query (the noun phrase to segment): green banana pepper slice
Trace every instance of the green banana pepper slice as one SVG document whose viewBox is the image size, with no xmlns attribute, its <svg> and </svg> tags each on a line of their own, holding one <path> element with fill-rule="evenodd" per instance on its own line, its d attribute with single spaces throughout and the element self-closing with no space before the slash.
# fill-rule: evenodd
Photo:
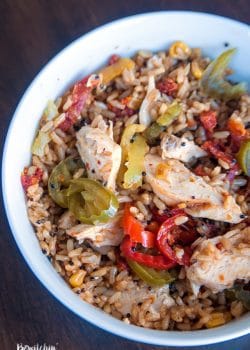
<svg viewBox="0 0 250 350">
<path fill-rule="evenodd" d="M 158 139 L 159 139 L 160 134 L 165 130 L 165 127 L 158 124 L 156 123 L 158 122 L 153 122 L 146 130 L 144 133 L 145 138 L 146 138 L 148 143 L 152 146 L 156 144 Z"/>
<path fill-rule="evenodd" d="M 228 81 L 224 80 L 224 76 L 225 70 L 230 62 L 231 58 L 236 51 L 236 49 L 234 48 L 228 50 L 224 52 L 218 57 L 210 63 L 203 73 L 202 77 L 200 81 L 200 85 L 204 92 L 209 96 L 215 98 L 226 100 L 236 99 L 246 92 L 247 87 L 245 83 L 241 83 L 234 85 L 230 84 Z"/>
<path fill-rule="evenodd" d="M 127 262 L 132 271 L 141 279 L 149 285 L 152 286 L 162 286 L 168 284 L 172 282 L 176 279 L 176 277 L 171 275 L 172 274 L 168 271 L 156 271 L 155 269 L 144 266 L 136 262 L 131 260 L 127 260 Z"/>
<path fill-rule="evenodd" d="M 152 123 L 150 127 L 145 130 L 144 135 L 150 145 L 154 145 L 162 132 L 176 120 L 180 114 L 182 110 L 181 105 L 175 100 L 168 108 L 166 112 L 159 117 L 158 118 L 154 123 Z"/>
<path fill-rule="evenodd" d="M 98 182 L 94 180 L 85 178 L 80 178 L 71 180 L 67 191 L 68 205 L 69 209 L 79 221 L 88 224 L 97 224 L 102 222 L 106 222 L 112 217 L 116 214 L 119 204 L 117 199 L 115 195 L 109 190 L 105 188 Z"/>
<path fill-rule="evenodd" d="M 168 108 L 166 112 L 159 117 L 158 118 L 156 121 L 160 126 L 168 127 L 170 125 L 177 119 L 180 114 L 182 110 L 181 106 L 177 101 L 173 101 L 169 107 Z"/>
<path fill-rule="evenodd" d="M 143 171 L 140 168 L 136 169 L 136 165 L 133 161 L 136 157 L 139 162 L 140 166 L 142 163 L 142 159 L 137 158 L 137 152 L 142 153 L 142 150 L 138 149 L 137 143 L 139 143 L 145 151 L 145 146 L 142 140 L 137 138 L 136 134 L 144 131 L 146 126 L 139 124 L 131 124 L 126 127 L 122 135 L 121 141 L 120 145 L 122 149 L 122 158 L 117 180 L 121 187 L 127 186 L 124 188 L 130 188 L 130 186 L 136 187 L 136 182 L 140 183 L 136 175 Z M 127 180 L 125 183 L 124 178 L 126 172 L 128 172 L 128 168 L 126 165 L 129 155 L 132 156 L 132 161 L 133 167 L 132 165 L 133 170 L 129 171 L 127 174 Z M 133 157 L 131 152 L 131 146 L 136 139 L 137 139 L 136 144 L 133 148 L 136 153 Z M 144 156 L 146 154 L 143 154 L 143 158 Z"/>
<path fill-rule="evenodd" d="M 148 151 L 148 146 L 144 138 L 140 135 L 136 135 L 133 140 L 133 143 L 130 143 L 128 147 L 128 156 L 126 165 L 127 169 L 127 170 L 124 175 L 124 182 L 123 187 L 126 189 L 135 189 L 142 185 L 142 174 L 145 168 L 144 165 L 144 159 L 145 155 Z"/>
<path fill-rule="evenodd" d="M 242 143 L 238 154 L 237 157 L 238 162 L 243 172 L 248 176 L 250 176 L 250 140 L 247 140 Z"/>
<path fill-rule="evenodd" d="M 79 168 L 85 168 L 80 158 L 68 157 L 60 162 L 53 170 L 49 178 L 48 184 L 48 188 L 49 194 L 54 201 L 56 203 L 60 206 L 64 208 L 68 208 L 68 195 L 67 197 L 68 186 L 70 185 L 70 181 L 73 177 L 73 175 Z"/>
</svg>

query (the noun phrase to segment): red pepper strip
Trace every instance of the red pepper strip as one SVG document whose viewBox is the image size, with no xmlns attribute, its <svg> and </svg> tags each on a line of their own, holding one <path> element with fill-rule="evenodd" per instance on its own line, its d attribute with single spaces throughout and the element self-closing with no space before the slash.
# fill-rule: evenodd
<svg viewBox="0 0 250 350">
<path fill-rule="evenodd" d="M 231 139 L 230 150 L 231 148 L 232 152 L 236 153 L 238 152 L 243 141 L 249 137 L 249 132 L 245 127 L 243 123 L 240 119 L 241 118 L 237 119 L 230 118 L 228 121 L 227 126 L 227 128 L 230 132 Z"/>
<path fill-rule="evenodd" d="M 210 152 L 213 156 L 225 162 L 231 167 L 235 165 L 236 163 L 235 157 L 234 159 L 233 156 L 229 154 L 224 152 L 225 151 L 221 150 L 220 146 L 211 141 L 206 141 L 202 146 L 202 148 L 206 151 Z"/>
<path fill-rule="evenodd" d="M 175 266 L 176 266 L 176 262 L 165 257 L 166 256 L 160 255 L 151 255 L 135 251 L 136 243 L 131 241 L 129 237 L 127 236 L 126 235 L 123 241 L 120 246 L 121 251 L 126 258 L 133 260 L 143 265 L 160 270 L 167 270 Z"/>
<path fill-rule="evenodd" d="M 227 127 L 230 132 L 231 136 L 239 137 L 240 138 L 244 139 L 247 132 L 243 123 L 240 118 L 238 119 L 236 119 L 230 118 L 227 123 Z"/>
<path fill-rule="evenodd" d="M 136 243 L 141 243 L 144 247 L 148 248 L 152 248 L 155 246 L 156 236 L 153 232 L 147 231 L 145 230 L 143 226 L 130 212 L 130 205 L 127 204 L 125 207 L 123 219 L 123 225 L 125 234 L 130 236 L 131 241 L 135 242 Z"/>
<path fill-rule="evenodd" d="M 23 187 L 26 192 L 28 188 L 29 187 L 38 183 L 42 180 L 43 172 L 43 170 L 39 168 L 36 168 L 35 172 L 33 174 L 29 175 L 28 173 L 28 169 L 26 167 L 21 175 L 21 182 Z"/>
<path fill-rule="evenodd" d="M 175 243 L 176 239 L 175 235 L 174 234 L 170 232 L 175 228 L 176 224 L 175 223 L 175 219 L 184 214 L 176 214 L 176 215 L 172 217 L 167 219 L 161 226 L 158 232 L 157 239 L 157 245 L 162 254 L 166 256 L 167 258 L 176 262 L 180 265 L 184 265 L 186 266 L 190 264 L 190 260 L 191 254 L 190 248 L 186 247 L 181 247 L 176 245 L 177 250 L 178 249 L 182 249 L 183 253 L 181 257 L 177 256 L 176 251 L 173 250 L 171 246 Z"/>
<path fill-rule="evenodd" d="M 99 81 L 99 79 L 94 79 L 90 82 L 91 86 L 87 88 L 87 83 L 90 76 L 87 76 L 73 86 L 73 89 L 70 97 L 72 102 L 71 106 L 70 106 L 66 112 L 65 120 L 59 125 L 59 128 L 64 131 L 66 131 L 75 123 L 81 112 L 93 89 L 94 88 L 98 85 Z"/>
<path fill-rule="evenodd" d="M 217 123 L 217 115 L 215 111 L 209 110 L 210 111 L 205 111 L 200 114 L 200 120 L 205 130 L 206 130 L 210 133 L 214 131 L 212 130 L 216 127 Z"/>
</svg>

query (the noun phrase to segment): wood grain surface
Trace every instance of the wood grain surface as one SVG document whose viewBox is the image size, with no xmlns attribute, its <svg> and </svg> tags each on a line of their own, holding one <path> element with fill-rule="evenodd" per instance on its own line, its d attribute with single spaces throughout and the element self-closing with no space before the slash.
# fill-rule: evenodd
<svg viewBox="0 0 250 350">
<path fill-rule="evenodd" d="M 0 134 L 2 147 L 9 123 L 16 106 L 22 94 L 39 70 L 59 51 L 76 38 L 98 26 L 118 18 L 138 13 L 159 10 L 192 10 L 208 12 L 230 17 L 248 23 L 250 22 L 250 0 L 161 0 L 98 0 L 0 0 L 0 117 L 1 123 Z M 158 347 L 132 342 L 105 332 L 82 320 L 73 314 L 52 297 L 31 272 L 18 250 L 10 231 L 1 202 L 0 229 L 0 253 L 1 263 L 0 286 L 0 350 L 8 350 L 17 349 L 17 343 L 31 345 L 44 343 L 56 346 L 56 350 L 92 350 L 96 349 L 109 350 L 123 349 L 138 350 L 161 349 Z M 250 350 L 250 335 L 239 339 L 217 345 L 200 347 L 199 349 L 244 350 Z"/>
</svg>

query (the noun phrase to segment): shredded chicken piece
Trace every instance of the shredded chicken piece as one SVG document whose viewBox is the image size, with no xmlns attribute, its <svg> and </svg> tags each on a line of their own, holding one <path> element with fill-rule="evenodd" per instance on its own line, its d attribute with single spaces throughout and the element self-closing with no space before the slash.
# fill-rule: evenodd
<svg viewBox="0 0 250 350">
<path fill-rule="evenodd" d="M 88 177 L 96 180 L 100 180 L 110 189 L 114 191 L 116 184 L 116 179 L 119 169 L 121 161 L 121 147 L 114 142 L 113 138 L 112 125 L 107 129 L 94 128 L 90 126 L 83 126 L 76 134 L 77 141 L 76 145 L 80 155 L 87 169 Z"/>
<path fill-rule="evenodd" d="M 158 288 L 153 288 L 149 291 L 148 287 L 141 287 L 137 289 L 132 289 L 125 291 L 121 292 L 118 305 L 116 305 L 117 310 L 124 315 L 131 313 L 133 305 L 144 302 L 146 300 L 151 299 L 152 301 L 151 306 L 150 304 L 149 311 L 152 313 L 159 313 L 160 309 L 163 304 L 170 308 L 175 305 L 175 301 L 173 299 L 169 294 L 169 286 L 168 285 Z"/>
<path fill-rule="evenodd" d="M 94 244 L 92 245 L 98 247 L 109 246 L 118 246 L 121 242 L 123 238 L 123 230 L 121 224 L 121 220 L 122 212 L 119 212 L 115 217 L 110 219 L 107 223 L 97 224 L 99 225 L 80 224 L 73 227 L 67 230 L 66 233 L 70 236 L 78 240 L 89 240 Z"/>
<path fill-rule="evenodd" d="M 158 100 L 160 96 L 160 92 L 155 87 L 155 81 L 154 76 L 149 76 L 148 86 L 147 93 L 143 101 L 142 102 L 139 112 L 139 120 L 140 124 L 142 124 L 146 126 L 149 126 L 152 121 L 150 110 L 152 103 Z"/>
<path fill-rule="evenodd" d="M 203 178 L 192 173 L 184 164 L 177 160 L 169 159 L 164 161 L 159 156 L 148 154 L 145 158 L 146 180 L 151 186 L 155 194 L 165 203 L 170 206 L 174 206 L 184 202 L 186 206 L 185 210 L 190 216 L 208 218 L 214 220 L 223 221 L 233 223 L 238 223 L 244 219 L 240 208 L 236 203 L 233 197 L 226 193 L 224 194 L 219 193 L 215 188 L 205 182 Z"/>
<path fill-rule="evenodd" d="M 173 135 L 165 135 L 162 140 L 161 142 L 162 154 L 162 158 L 164 159 L 171 158 L 182 161 L 183 162 L 189 162 L 193 159 L 203 157 L 207 155 L 207 153 L 198 146 L 192 141 L 188 140 L 187 138 L 183 137 L 180 138 Z"/>
<path fill-rule="evenodd" d="M 194 252 L 191 258 L 191 266 L 186 268 L 186 274 L 194 290 L 197 292 L 200 286 L 205 286 L 209 288 L 215 293 L 231 287 L 237 279 L 245 280 L 247 283 L 250 279 L 250 226 L 241 231 L 237 229 L 229 232 L 222 236 L 218 236 L 214 238 L 201 240 L 195 248 Z"/>
</svg>

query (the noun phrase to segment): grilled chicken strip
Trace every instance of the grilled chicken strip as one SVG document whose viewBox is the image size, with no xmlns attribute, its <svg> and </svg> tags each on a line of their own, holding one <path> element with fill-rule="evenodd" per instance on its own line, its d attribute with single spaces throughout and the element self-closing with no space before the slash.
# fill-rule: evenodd
<svg viewBox="0 0 250 350">
<path fill-rule="evenodd" d="M 197 158 L 203 157 L 207 155 L 207 153 L 198 146 L 192 141 L 188 140 L 187 138 L 183 137 L 180 138 L 173 135 L 165 135 L 162 140 L 161 142 L 162 154 L 162 158 L 165 159 L 171 158 L 182 161 L 183 162 L 189 162 L 194 159 Z"/>
<path fill-rule="evenodd" d="M 241 231 L 237 229 L 237 230 L 230 231 L 224 235 L 209 239 L 199 239 L 196 247 L 191 258 L 191 266 L 186 268 L 186 274 L 194 290 L 198 290 L 200 286 L 205 286 L 209 288 L 215 293 L 231 287 L 237 279 L 245 280 L 247 283 L 250 279 L 250 226 Z"/>
<path fill-rule="evenodd" d="M 170 206 L 174 206 L 184 202 L 186 205 L 185 211 L 190 215 L 194 217 L 200 217 L 232 223 L 238 223 L 243 220 L 244 216 L 242 213 L 240 208 L 236 203 L 233 197 L 227 193 L 222 194 L 203 180 L 203 178 L 192 173 L 184 164 L 177 160 L 170 159 L 166 160 L 162 160 L 159 156 L 148 154 L 145 158 L 146 180 L 151 186 L 155 194 L 165 203 Z"/>
<path fill-rule="evenodd" d="M 76 145 L 80 155 L 87 169 L 88 177 L 96 180 L 100 180 L 110 189 L 114 191 L 115 189 L 116 179 L 119 169 L 121 161 L 121 147 L 115 143 L 112 136 L 112 132 L 109 130 L 102 130 L 98 128 L 94 128 L 90 126 L 83 126 L 76 134 L 77 141 Z"/>
<path fill-rule="evenodd" d="M 152 302 L 149 308 L 149 310 L 152 314 L 156 314 L 160 313 L 160 309 L 164 304 L 169 308 L 175 305 L 175 301 L 169 294 L 169 285 L 164 286 L 159 288 L 153 288 L 149 291 L 147 287 L 134 288 L 129 290 L 121 291 L 120 293 L 119 304 L 117 303 L 116 307 L 121 314 L 126 315 L 132 312 L 133 305 L 137 305 L 138 303 L 142 303 L 150 298 Z"/>
<path fill-rule="evenodd" d="M 66 233 L 70 236 L 78 240 L 84 241 L 85 240 L 90 240 L 94 246 L 98 248 L 106 246 L 118 246 L 121 242 L 123 238 L 123 230 L 121 224 L 121 220 L 122 212 L 119 212 L 115 217 L 110 219 L 107 223 L 97 224 L 99 225 L 80 224 L 73 227 L 67 230 Z"/>
</svg>

